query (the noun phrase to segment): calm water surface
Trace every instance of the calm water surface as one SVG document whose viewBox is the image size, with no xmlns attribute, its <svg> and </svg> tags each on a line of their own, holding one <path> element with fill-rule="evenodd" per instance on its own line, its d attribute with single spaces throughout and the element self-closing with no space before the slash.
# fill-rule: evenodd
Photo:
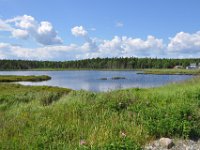
<svg viewBox="0 0 200 150">
<path fill-rule="evenodd" d="M 38 82 L 18 82 L 24 85 L 46 85 L 63 87 L 72 89 L 77 90 L 84 89 L 82 90 L 95 91 L 97 92 L 102 91 L 106 91 L 118 89 L 122 89 L 134 87 L 144 88 L 161 86 L 168 83 L 172 82 L 176 82 L 188 79 L 192 77 L 193 76 L 187 75 L 151 75 L 137 74 L 137 71 L 0 71 L 0 75 L 47 75 L 52 77 L 52 79 L 48 81 Z M 124 77 L 127 79 L 113 80 L 109 79 L 117 76 Z M 100 78 L 110 78 L 107 80 L 100 80 Z"/>
</svg>

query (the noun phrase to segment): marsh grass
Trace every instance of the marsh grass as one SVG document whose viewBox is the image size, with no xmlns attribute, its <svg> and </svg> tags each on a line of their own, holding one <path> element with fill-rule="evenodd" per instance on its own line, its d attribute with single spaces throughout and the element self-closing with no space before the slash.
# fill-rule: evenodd
<svg viewBox="0 0 200 150">
<path fill-rule="evenodd" d="M 163 75 L 161 74 L 172 75 L 199 75 L 200 73 L 200 69 L 191 69 L 193 70 L 187 69 L 140 69 L 142 70 L 138 70 L 143 72 L 138 72 L 138 74 L 158 74 Z"/>
<path fill-rule="evenodd" d="M 62 96 L 69 93 L 71 90 L 63 88 L 52 87 L 44 86 L 24 86 L 17 84 L 12 84 L 0 83 L 0 110 L 15 106 L 15 105 L 19 105 L 23 103 L 27 104 L 33 101 L 39 102 L 41 104 L 45 106 L 51 104 L 52 102 L 57 100 Z"/>
<path fill-rule="evenodd" d="M 143 145 L 151 140 L 161 137 L 180 138 L 189 138 L 196 139 L 200 137 L 200 78 L 198 77 L 181 83 L 171 84 L 159 88 L 139 89 L 139 88 L 115 91 L 104 93 L 95 93 L 83 91 L 70 91 L 62 88 L 44 87 L 31 87 L 9 84 L 0 84 L 0 144 L 0 149 L 98 149 L 113 150 L 117 149 L 130 150 L 134 149 L 139 150 Z M 60 93 L 54 95 L 50 93 Z"/>
<path fill-rule="evenodd" d="M 0 82 L 11 82 L 26 81 L 36 82 L 49 80 L 52 78 L 50 77 L 45 75 L 37 76 L 23 76 L 9 75 L 0 75 Z"/>
</svg>

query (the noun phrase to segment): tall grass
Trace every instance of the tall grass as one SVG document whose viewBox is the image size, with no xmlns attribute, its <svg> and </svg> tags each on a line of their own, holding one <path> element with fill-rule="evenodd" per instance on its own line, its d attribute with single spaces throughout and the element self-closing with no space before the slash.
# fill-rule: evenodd
<svg viewBox="0 0 200 150">
<path fill-rule="evenodd" d="M 30 76 L 23 76 L 9 75 L 0 75 L 0 82 L 10 82 L 25 81 L 30 81 L 34 82 L 43 81 L 49 80 L 52 78 L 50 77 L 45 75 L 37 76 L 32 76 L 34 75 Z"/>
<path fill-rule="evenodd" d="M 193 70 L 187 69 L 142 69 L 140 70 L 144 72 L 140 72 L 137 74 L 162 74 L 160 75 L 164 74 L 171 75 L 169 74 L 173 75 L 177 75 L 175 74 L 181 75 L 179 74 L 184 75 L 198 75 L 200 74 L 200 70 L 198 69 L 191 69 Z"/>
<path fill-rule="evenodd" d="M 89 149 L 141 149 L 142 146 L 149 141 L 160 137 L 185 138 L 190 138 L 194 139 L 200 137 L 200 77 L 182 83 L 170 84 L 163 87 L 146 89 L 133 89 L 121 90 L 104 93 L 95 93 L 83 91 L 71 91 L 59 88 L 45 87 L 29 87 L 18 85 L 0 84 L 0 144 L 0 149 Z M 58 95 L 54 93 L 59 93 Z"/>
</svg>

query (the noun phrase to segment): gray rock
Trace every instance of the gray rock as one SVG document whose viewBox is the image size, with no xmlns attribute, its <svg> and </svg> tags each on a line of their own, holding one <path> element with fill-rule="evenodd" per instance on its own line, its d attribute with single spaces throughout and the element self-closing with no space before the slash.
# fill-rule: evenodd
<svg viewBox="0 0 200 150">
<path fill-rule="evenodd" d="M 189 140 L 179 139 L 175 139 L 171 141 L 174 143 L 173 148 L 172 146 L 170 150 L 200 150 L 200 140 L 196 141 L 194 141 L 187 139 Z M 162 139 L 161 137 L 161 139 L 153 141 L 145 146 L 144 149 L 145 150 L 168 150 L 168 147 L 164 147 L 162 146 L 161 141 L 163 142 L 164 141 L 165 141 L 164 143 L 164 145 L 166 141 L 168 141 L 168 140 L 161 140 Z"/>
<path fill-rule="evenodd" d="M 168 138 L 162 138 L 159 140 L 159 144 L 161 147 L 171 149 L 174 145 L 173 140 Z"/>
</svg>

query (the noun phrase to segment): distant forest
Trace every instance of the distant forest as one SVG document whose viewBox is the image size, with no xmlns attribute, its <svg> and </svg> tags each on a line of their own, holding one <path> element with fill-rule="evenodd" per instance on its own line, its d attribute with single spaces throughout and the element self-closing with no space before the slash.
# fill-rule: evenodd
<svg viewBox="0 0 200 150">
<path fill-rule="evenodd" d="M 0 60 L 0 70 L 10 70 L 31 69 L 43 69 L 47 68 L 58 69 L 73 69 L 71 68 L 78 69 L 134 69 L 155 68 L 172 68 L 178 65 L 183 66 L 184 68 L 192 63 L 198 63 L 200 62 L 200 58 L 196 59 L 168 59 L 148 58 L 136 58 L 130 57 L 132 58 L 97 58 L 80 60 L 68 61 L 39 61 L 19 60 Z"/>
</svg>

